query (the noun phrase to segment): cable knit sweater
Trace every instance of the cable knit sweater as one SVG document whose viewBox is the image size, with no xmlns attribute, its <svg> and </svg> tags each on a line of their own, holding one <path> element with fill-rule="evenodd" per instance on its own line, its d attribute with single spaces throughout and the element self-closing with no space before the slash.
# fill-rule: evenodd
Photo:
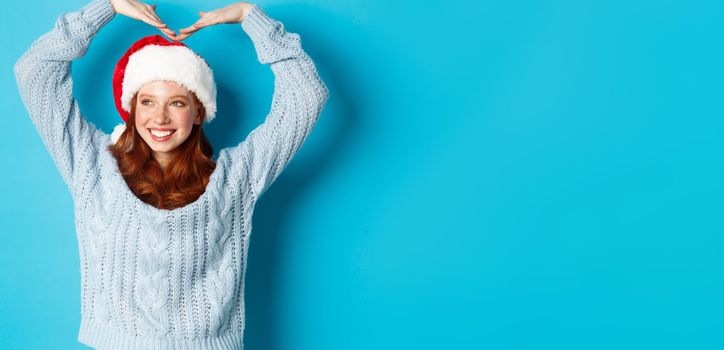
<svg viewBox="0 0 724 350">
<path fill-rule="evenodd" d="M 284 27 L 255 5 L 240 25 L 253 42 L 259 63 L 270 65 L 275 77 L 272 105 L 264 121 L 236 146 L 220 150 L 215 169 L 205 192 L 194 202 L 173 210 L 159 209 L 143 202 L 132 193 L 119 171 L 116 161 L 107 149 L 111 137 L 84 118 L 72 94 L 71 61 L 85 55 L 93 36 L 116 15 L 108 0 L 94 0 L 78 11 L 60 14 L 52 30 L 38 38 L 14 66 L 18 87 L 28 114 L 72 195 L 81 266 L 81 323 L 77 339 L 82 343 L 100 349 L 242 349 L 244 326 L 244 280 L 254 207 L 259 197 L 278 176 L 308 136 L 328 98 L 328 89 L 320 79 L 311 58 L 302 50 L 299 34 L 285 32 Z"/>
</svg>

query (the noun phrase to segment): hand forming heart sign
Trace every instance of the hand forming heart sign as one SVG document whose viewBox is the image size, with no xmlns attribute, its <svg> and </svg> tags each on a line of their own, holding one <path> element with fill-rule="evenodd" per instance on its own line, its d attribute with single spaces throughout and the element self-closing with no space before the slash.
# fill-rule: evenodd
<svg viewBox="0 0 724 350">
<path fill-rule="evenodd" d="M 200 19 L 190 26 L 180 30 L 178 35 L 165 24 L 155 12 L 156 5 L 149 5 L 136 0 L 110 0 L 112 6 L 115 12 L 134 19 L 140 20 L 159 29 L 161 32 L 174 41 L 181 41 L 202 28 L 217 24 L 227 23 L 231 24 L 236 23 L 241 23 L 254 4 L 244 2 L 239 2 L 231 4 L 222 8 L 207 12 L 199 11 Z"/>
</svg>

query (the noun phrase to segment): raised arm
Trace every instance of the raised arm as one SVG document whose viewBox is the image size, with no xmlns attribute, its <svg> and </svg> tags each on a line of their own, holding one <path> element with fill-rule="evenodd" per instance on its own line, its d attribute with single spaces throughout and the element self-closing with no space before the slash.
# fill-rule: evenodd
<svg viewBox="0 0 724 350">
<path fill-rule="evenodd" d="M 241 23 L 242 28 L 249 36 L 254 44 L 258 59 L 263 64 L 269 64 L 275 76 L 274 89 L 271 108 L 263 123 L 250 132 L 244 141 L 229 150 L 232 161 L 232 172 L 239 174 L 247 174 L 251 183 L 251 190 L 257 198 L 271 185 L 287 165 L 311 132 L 328 98 L 328 89 L 321 80 L 312 61 L 302 48 L 300 36 L 295 33 L 286 33 L 283 24 L 271 18 L 259 6 L 255 5 Z"/>
<path fill-rule="evenodd" d="M 73 82 L 71 76 L 71 61 L 83 56 L 96 32 L 114 17 L 115 12 L 108 0 L 95 0 L 76 12 L 64 13 L 59 16 L 52 30 L 38 38 L 14 65 L 14 72 L 21 97 L 31 120 L 59 170 L 63 179 L 74 194 L 77 180 L 94 164 L 98 150 L 94 145 L 101 140 L 103 133 L 81 116 L 78 105 L 73 96 Z"/>
</svg>

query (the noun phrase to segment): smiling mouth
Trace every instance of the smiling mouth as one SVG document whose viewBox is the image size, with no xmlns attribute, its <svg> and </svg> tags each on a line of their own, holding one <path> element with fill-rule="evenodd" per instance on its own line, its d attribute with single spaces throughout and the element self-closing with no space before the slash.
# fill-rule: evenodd
<svg viewBox="0 0 724 350">
<path fill-rule="evenodd" d="M 169 140 L 176 130 L 174 129 L 148 129 L 149 132 L 153 140 L 158 141 L 160 142 Z"/>
</svg>

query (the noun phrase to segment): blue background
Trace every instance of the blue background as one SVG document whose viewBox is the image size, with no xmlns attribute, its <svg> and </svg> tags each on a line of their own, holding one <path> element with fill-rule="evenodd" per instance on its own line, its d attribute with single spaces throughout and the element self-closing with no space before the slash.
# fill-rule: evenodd
<svg viewBox="0 0 724 350">
<path fill-rule="evenodd" d="M 724 237 L 722 82 L 724 3 L 717 1 L 428 1 L 266 1 L 257 3 L 291 32 L 299 33 L 331 95 L 318 124 L 299 154 L 257 205 L 247 273 L 246 349 L 724 349 Z M 78 10 L 88 2 L 24 0 L 3 4 L 0 64 L 2 107 L 0 150 L 4 170 L 0 174 L 0 349 L 84 349 L 75 341 L 80 320 L 80 274 L 71 198 L 23 107 L 12 74 L 12 65 L 37 37 L 51 29 L 59 13 Z M 219 87 L 219 116 L 207 129 L 216 150 L 239 143 L 269 110 L 273 88 L 272 70 L 258 63 L 250 41 L 239 26 L 225 25 L 205 29 L 184 41 L 211 62 Z M 87 54 L 73 66 L 76 96 L 86 117 L 108 133 L 119 120 L 112 101 L 111 76 L 116 61 L 139 36 L 157 33 L 148 25 L 119 15 L 98 33 Z M 158 1 L 157 13 L 175 30 L 198 19 L 197 12 L 224 6 L 229 2 Z"/>
</svg>

